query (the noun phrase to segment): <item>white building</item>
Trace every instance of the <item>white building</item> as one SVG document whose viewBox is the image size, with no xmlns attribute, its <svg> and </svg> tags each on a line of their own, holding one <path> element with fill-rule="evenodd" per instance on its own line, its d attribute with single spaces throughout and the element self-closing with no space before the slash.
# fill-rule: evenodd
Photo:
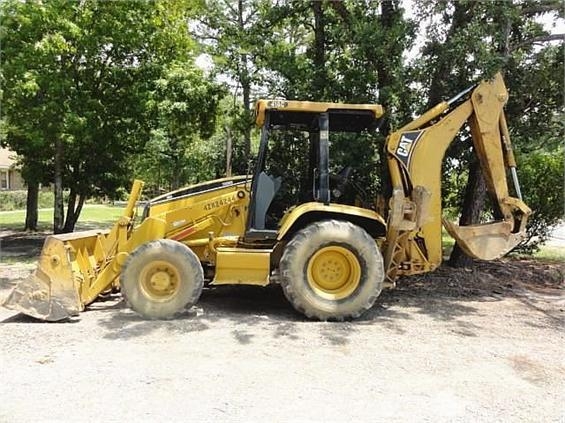
<svg viewBox="0 0 565 423">
<path fill-rule="evenodd" d="M 5 148 L 0 148 L 0 190 L 20 190 L 25 188 L 23 180 L 20 173 L 16 168 L 15 163 L 15 153 Z"/>
</svg>

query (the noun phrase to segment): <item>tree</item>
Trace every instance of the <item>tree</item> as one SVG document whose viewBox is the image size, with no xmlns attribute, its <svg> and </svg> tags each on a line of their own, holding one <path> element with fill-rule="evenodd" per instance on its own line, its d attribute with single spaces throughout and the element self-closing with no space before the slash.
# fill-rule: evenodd
<svg viewBox="0 0 565 423">
<path fill-rule="evenodd" d="M 289 2 L 273 5 L 263 16 L 271 22 L 269 34 L 259 58 L 265 74 L 271 77 L 263 83 L 271 95 L 293 99 L 363 103 L 381 103 L 387 112 L 380 127 L 380 137 L 364 137 L 354 140 L 349 137 L 334 137 L 332 157 L 340 157 L 342 162 L 356 163 L 356 180 L 371 193 L 386 191 L 388 172 L 382 151 L 385 139 L 392 125 L 397 126 L 406 121 L 411 114 L 410 92 L 403 55 L 413 44 L 414 24 L 405 19 L 398 1 L 387 0 L 382 2 L 337 1 Z M 356 149 L 350 148 L 353 141 Z"/>
<path fill-rule="evenodd" d="M 214 131 L 219 102 L 224 92 L 220 86 L 206 79 L 201 71 L 185 63 L 173 62 L 165 67 L 162 77 L 155 82 L 155 89 L 151 92 L 148 104 L 148 108 L 155 122 L 151 138 L 151 143 L 155 148 L 153 160 L 158 165 L 159 173 L 166 172 L 169 180 L 171 189 L 176 189 L 190 179 L 190 172 L 196 170 L 194 164 L 189 158 L 190 147 L 195 145 L 200 138 L 209 138 Z"/>
<path fill-rule="evenodd" d="M 266 31 L 266 21 L 260 19 L 261 15 L 261 9 L 269 6 L 265 0 L 240 0 L 236 2 L 228 0 L 207 0 L 201 14 L 193 21 L 193 32 L 202 42 L 203 49 L 212 56 L 219 71 L 229 76 L 236 83 L 235 92 L 241 87 L 241 99 L 243 110 L 239 117 L 243 138 L 243 158 L 242 163 L 247 163 L 250 157 L 251 143 L 252 113 L 251 101 L 253 84 L 257 81 L 258 73 L 256 57 L 260 49 L 264 48 L 263 43 L 263 37 Z M 238 166 L 239 173 L 246 170 Z"/>
<path fill-rule="evenodd" d="M 37 144 L 33 150 L 44 152 L 46 157 L 51 157 L 55 197 L 54 232 L 72 231 L 87 196 L 96 193 L 111 194 L 130 177 L 126 164 L 131 156 L 141 151 L 150 128 L 147 123 L 145 105 L 154 80 L 158 79 L 164 66 L 173 59 L 188 62 L 192 60 L 193 44 L 188 34 L 187 21 L 197 2 L 178 0 L 154 2 L 123 1 L 119 2 L 101 2 L 90 0 L 75 2 L 56 0 L 44 3 L 10 0 L 2 3 L 3 24 L 2 29 L 3 62 L 2 71 L 4 110 L 9 130 L 6 140 L 13 149 L 27 160 L 31 150 L 23 146 L 32 139 Z M 64 186 L 70 190 L 65 220 L 62 193 Z M 20 117 L 26 114 L 25 123 Z"/>
<path fill-rule="evenodd" d="M 0 145 L 10 145 L 12 149 L 19 152 L 18 160 L 21 174 L 27 185 L 26 210 L 24 230 L 29 231 L 36 231 L 38 222 L 38 204 L 39 184 L 49 182 L 52 159 L 49 155 L 49 151 L 43 149 L 41 135 L 37 133 L 33 127 L 33 115 L 28 113 L 32 108 L 23 107 L 18 109 L 19 113 L 11 116 L 13 120 L 20 122 L 18 126 L 13 126 L 4 118 L 0 120 Z"/>
</svg>

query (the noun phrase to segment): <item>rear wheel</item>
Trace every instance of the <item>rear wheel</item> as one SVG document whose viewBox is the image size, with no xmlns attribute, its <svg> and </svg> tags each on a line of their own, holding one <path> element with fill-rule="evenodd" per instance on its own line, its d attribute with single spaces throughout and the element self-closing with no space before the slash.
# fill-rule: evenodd
<svg viewBox="0 0 565 423">
<path fill-rule="evenodd" d="M 333 220 L 329 220 L 312 224 L 297 232 L 286 247 L 280 263 L 281 283 L 285 295 L 295 309 L 309 317 L 321 320 L 342 320 L 358 317 L 372 306 L 381 291 L 384 278 L 384 271 L 382 257 L 374 240 L 361 228 L 348 222 Z"/>
<path fill-rule="evenodd" d="M 133 310 L 147 318 L 154 319 L 169 319 L 186 308 L 195 304 L 199 298 L 203 288 L 203 271 L 198 258 L 187 246 L 176 241 L 163 239 L 146 243 L 137 248 L 128 258 L 124 266 L 120 280 L 121 292 Z"/>
</svg>

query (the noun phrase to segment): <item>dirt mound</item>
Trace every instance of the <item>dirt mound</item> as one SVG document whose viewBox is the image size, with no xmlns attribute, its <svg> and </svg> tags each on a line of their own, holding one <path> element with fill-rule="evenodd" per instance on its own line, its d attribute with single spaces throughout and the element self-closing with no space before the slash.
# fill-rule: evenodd
<svg viewBox="0 0 565 423">
<path fill-rule="evenodd" d="M 472 268 L 455 268 L 444 265 L 434 272 L 399 279 L 396 290 L 411 295 L 466 297 L 493 295 L 521 295 L 526 290 L 533 291 L 540 294 L 561 295 L 565 286 L 565 264 L 534 261 L 530 259 L 505 258 L 500 260 L 488 262 L 484 261 L 474 261 Z"/>
</svg>

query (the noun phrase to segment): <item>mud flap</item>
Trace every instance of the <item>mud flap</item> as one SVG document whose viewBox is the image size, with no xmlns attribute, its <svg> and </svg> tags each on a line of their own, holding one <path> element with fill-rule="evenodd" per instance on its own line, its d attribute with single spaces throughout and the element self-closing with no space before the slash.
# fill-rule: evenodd
<svg viewBox="0 0 565 423">
<path fill-rule="evenodd" d="M 491 260 L 499 258 L 508 253 L 524 239 L 525 235 L 523 231 L 512 233 L 513 223 L 505 221 L 465 226 L 461 226 L 443 219 L 443 225 L 451 236 L 455 239 L 462 250 L 471 257 L 483 260 Z"/>
</svg>

